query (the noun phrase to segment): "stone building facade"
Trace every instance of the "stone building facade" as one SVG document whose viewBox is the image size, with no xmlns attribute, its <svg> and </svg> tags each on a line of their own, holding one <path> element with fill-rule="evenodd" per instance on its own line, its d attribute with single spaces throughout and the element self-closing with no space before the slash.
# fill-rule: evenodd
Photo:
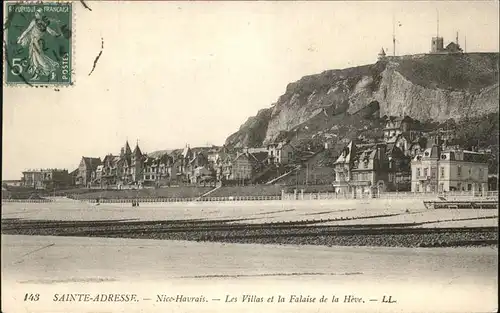
<svg viewBox="0 0 500 313">
<path fill-rule="evenodd" d="M 436 145 L 425 150 L 414 158 L 411 163 L 412 173 L 412 192 L 436 192 L 459 191 L 465 191 L 480 192 L 488 190 L 488 170 L 487 155 L 484 153 L 455 149 L 444 149 Z"/>
</svg>

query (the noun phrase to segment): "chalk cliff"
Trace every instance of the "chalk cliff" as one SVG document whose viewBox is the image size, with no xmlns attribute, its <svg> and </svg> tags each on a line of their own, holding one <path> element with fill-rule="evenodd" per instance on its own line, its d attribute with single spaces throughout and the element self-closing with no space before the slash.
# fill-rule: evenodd
<svg viewBox="0 0 500 313">
<path fill-rule="evenodd" d="M 274 140 L 283 132 L 289 131 L 310 120 L 319 114 L 332 117 L 343 115 L 353 115 L 377 101 L 380 115 L 400 116 L 407 115 L 421 121 L 443 121 L 451 118 L 456 120 L 498 112 L 499 94 L 499 53 L 473 53 L 471 54 L 437 55 L 428 54 L 397 57 L 391 57 L 373 64 L 338 70 L 329 70 L 319 74 L 306 76 L 288 85 L 285 92 L 271 107 L 259 111 L 257 115 L 248 119 L 237 132 L 227 138 L 226 145 L 237 147 L 248 146 L 258 146 Z"/>
</svg>

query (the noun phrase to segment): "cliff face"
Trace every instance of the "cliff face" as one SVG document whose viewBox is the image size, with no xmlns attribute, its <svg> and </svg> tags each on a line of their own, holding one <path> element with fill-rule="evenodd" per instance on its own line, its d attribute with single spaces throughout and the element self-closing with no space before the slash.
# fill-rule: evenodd
<svg viewBox="0 0 500 313">
<path fill-rule="evenodd" d="M 499 91 L 498 77 L 499 53 L 477 54 L 445 55 L 420 55 L 401 57 L 392 57 L 374 64 L 340 70 L 331 70 L 315 75 L 307 76 L 287 86 L 286 91 L 271 108 L 260 111 L 258 115 L 249 119 L 240 129 L 226 140 L 226 145 L 237 146 L 259 146 L 264 143 L 272 141 L 283 131 L 288 131 L 320 114 L 333 117 L 342 113 L 353 114 L 365 108 L 376 100 L 379 105 L 380 115 L 402 116 L 407 115 L 422 121 L 427 120 L 443 121 L 451 118 L 458 120 L 468 117 L 479 116 L 498 111 Z"/>
<path fill-rule="evenodd" d="M 272 109 L 261 109 L 256 116 L 248 118 L 248 120 L 241 126 L 239 131 L 229 136 L 226 140 L 226 145 L 237 147 L 260 147 L 265 138 L 272 111 Z"/>
</svg>

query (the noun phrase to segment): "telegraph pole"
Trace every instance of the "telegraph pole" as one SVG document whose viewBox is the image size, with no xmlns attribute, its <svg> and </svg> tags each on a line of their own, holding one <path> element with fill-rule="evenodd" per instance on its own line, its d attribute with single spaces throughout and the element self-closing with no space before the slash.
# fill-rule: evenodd
<svg viewBox="0 0 500 313">
<path fill-rule="evenodd" d="M 393 13 L 393 56 L 396 56 L 396 45 L 395 28 L 395 17 Z"/>
<path fill-rule="evenodd" d="M 439 12 L 440 11 L 436 10 L 437 14 L 437 31 L 436 36 L 438 39 L 439 35 Z"/>
</svg>

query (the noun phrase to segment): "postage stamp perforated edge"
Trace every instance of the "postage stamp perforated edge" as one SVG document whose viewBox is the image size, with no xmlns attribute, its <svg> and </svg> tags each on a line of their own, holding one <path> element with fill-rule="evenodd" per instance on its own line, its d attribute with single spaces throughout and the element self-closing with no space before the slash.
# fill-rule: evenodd
<svg viewBox="0 0 500 313">
<path fill-rule="evenodd" d="M 69 4 L 71 9 L 70 15 L 71 29 L 70 43 L 69 48 L 71 52 L 71 56 L 70 60 L 71 66 L 71 80 L 67 82 L 46 83 L 46 82 L 39 83 L 23 82 L 7 82 L 7 72 L 9 65 L 7 61 L 7 53 L 8 31 L 5 26 L 9 17 L 8 13 L 4 13 L 3 26 L 4 30 L 3 39 L 3 46 L 2 73 L 3 78 L 2 81 L 3 87 L 18 88 L 58 88 L 73 87 L 76 83 L 75 78 L 76 68 L 76 64 L 75 60 L 76 56 L 76 51 L 75 47 L 76 39 L 76 28 L 75 26 L 77 21 L 75 6 L 73 5 L 74 1 L 51 0 L 47 1 L 35 1 L 25 0 L 11 1 L 7 0 L 2 2 L 4 11 L 7 12 L 8 5 L 25 4 L 32 4 L 30 5 L 48 3 Z"/>
</svg>

